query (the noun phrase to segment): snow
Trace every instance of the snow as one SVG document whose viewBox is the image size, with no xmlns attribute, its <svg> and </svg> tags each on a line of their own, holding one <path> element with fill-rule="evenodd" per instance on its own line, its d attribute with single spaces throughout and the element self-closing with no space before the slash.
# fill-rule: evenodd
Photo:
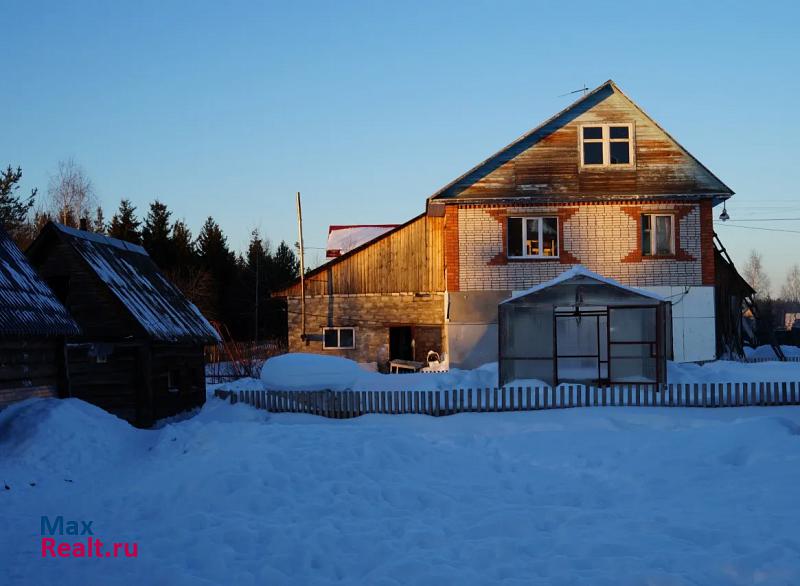
<svg viewBox="0 0 800 586">
<path fill-rule="evenodd" d="M 446 373 L 383 374 L 368 370 L 358 363 L 341 357 L 299 353 L 290 353 L 268 359 L 262 369 L 260 380 L 246 379 L 212 387 L 224 390 L 281 390 L 286 391 L 343 390 L 366 391 L 415 390 L 422 391 L 496 387 L 498 382 L 497 363 L 487 363 L 473 370 L 463 370 L 452 368 Z M 771 362 L 754 364 L 731 361 L 716 361 L 703 364 L 668 362 L 668 383 L 784 382 L 800 382 L 800 362 Z M 550 386 L 542 380 L 515 380 L 507 386 Z"/>
<path fill-rule="evenodd" d="M 353 226 L 330 226 L 329 230 L 326 250 L 328 256 L 336 256 L 344 254 L 376 238 L 397 227 L 397 225 L 357 225 Z"/>
<path fill-rule="evenodd" d="M 748 359 L 769 359 L 778 360 L 772 347 L 768 345 L 763 345 L 756 348 L 744 347 L 745 355 Z M 782 345 L 781 348 L 786 357 L 800 357 L 800 348 L 796 347 L 796 346 Z"/>
<path fill-rule="evenodd" d="M 551 280 L 540 283 L 522 291 L 513 292 L 511 297 L 500 303 L 506 303 L 515 299 L 526 296 L 577 277 L 586 277 L 638 295 L 665 302 L 666 298 L 650 291 L 636 288 L 628 286 L 589 270 L 581 265 L 575 265 Z"/>
<path fill-rule="evenodd" d="M 244 405 L 212 400 L 194 417 L 141 431 L 79 400 L 29 400 L 0 412 L 0 471 L 10 490 L 0 490 L 0 572 L 3 584 L 126 585 L 156 584 L 317 585 L 344 584 L 372 585 L 587 584 L 595 585 L 800 584 L 800 505 L 795 488 L 800 481 L 800 409 L 789 407 L 717 409 L 593 408 L 524 413 L 466 414 L 440 418 L 420 416 L 367 416 L 351 420 L 331 420 L 305 415 L 271 415 Z M 95 538 L 138 543 L 138 559 L 41 559 L 40 517 L 44 515 L 92 521 Z"/>
<path fill-rule="evenodd" d="M 432 390 L 474 387 L 492 387 L 497 385 L 497 363 L 490 363 L 473 370 L 450 369 L 446 372 L 396 374 L 383 374 L 370 370 L 351 360 L 335 356 L 301 353 L 291 353 L 269 358 L 261 369 L 261 385 L 255 389 L 294 391 L 336 390 Z"/>
</svg>

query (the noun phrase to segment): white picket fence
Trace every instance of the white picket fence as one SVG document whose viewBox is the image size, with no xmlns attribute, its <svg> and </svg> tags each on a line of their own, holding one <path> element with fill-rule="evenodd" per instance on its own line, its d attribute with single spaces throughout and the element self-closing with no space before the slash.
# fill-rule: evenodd
<svg viewBox="0 0 800 586">
<path fill-rule="evenodd" d="M 740 383 L 708 383 L 653 385 L 630 384 L 599 387 L 565 384 L 554 387 L 532 387 L 474 388 L 430 391 L 401 390 L 395 391 L 215 391 L 215 396 L 233 403 L 240 402 L 272 412 L 305 413 L 332 418 L 351 418 L 366 414 L 419 414 L 442 416 L 460 413 L 522 411 L 584 407 L 618 406 L 623 407 L 686 407 L 719 408 L 723 407 L 800 405 L 800 382 L 744 382 Z"/>
</svg>

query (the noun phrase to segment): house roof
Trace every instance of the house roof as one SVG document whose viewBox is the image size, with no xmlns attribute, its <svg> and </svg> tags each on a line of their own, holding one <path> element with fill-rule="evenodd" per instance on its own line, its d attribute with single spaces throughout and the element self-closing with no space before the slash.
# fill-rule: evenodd
<svg viewBox="0 0 800 586">
<path fill-rule="evenodd" d="M 330 258 L 334 258 L 339 256 L 372 240 L 398 226 L 397 224 L 361 224 L 359 225 L 331 225 L 329 228 L 326 252 L 326 256 Z"/>
<path fill-rule="evenodd" d="M 576 279 L 587 278 L 634 294 L 660 301 L 667 301 L 664 297 L 649 291 L 628 286 L 589 270 L 581 265 L 575 265 L 551 280 L 535 285 L 523 291 L 516 292 L 509 298 L 501 302 L 501 304 L 510 302 L 560 284 Z"/>
<path fill-rule="evenodd" d="M 219 335 L 194 304 L 189 301 L 177 287 L 165 278 L 155 263 L 141 246 L 99 234 L 75 229 L 56 223 L 49 223 L 42 232 L 53 230 L 76 251 L 81 258 L 122 304 L 126 310 L 151 338 L 165 342 L 188 341 L 207 343 L 219 341 Z"/>
<path fill-rule="evenodd" d="M 0 227 L 0 334 L 12 335 L 43 336 L 75 335 L 80 333 L 80 328 L 51 290 L 29 263 L 25 256 L 4 230 Z"/>
<path fill-rule="evenodd" d="M 706 173 L 714 186 L 713 194 L 725 199 L 735 193 L 647 114 L 632 100 L 620 90 L 613 80 L 608 80 L 567 107 L 487 158 L 428 197 L 428 201 L 450 199 L 457 195 L 468 185 L 475 183 L 539 142 L 588 109 L 606 92 L 615 92 L 622 96 L 645 118 L 663 133 L 673 144 Z"/>
</svg>

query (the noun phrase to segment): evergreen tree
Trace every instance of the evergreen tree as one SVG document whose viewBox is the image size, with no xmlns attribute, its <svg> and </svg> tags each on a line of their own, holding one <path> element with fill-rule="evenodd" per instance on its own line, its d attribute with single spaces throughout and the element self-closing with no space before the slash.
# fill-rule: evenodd
<svg viewBox="0 0 800 586">
<path fill-rule="evenodd" d="M 173 223 L 171 230 L 171 246 L 173 253 L 175 268 L 190 267 L 195 267 L 197 264 L 196 254 L 191 231 L 184 220 L 178 220 Z"/>
<path fill-rule="evenodd" d="M 20 167 L 15 170 L 9 165 L 6 170 L 0 171 L 0 223 L 14 239 L 19 238 L 25 230 L 27 217 L 33 205 L 37 190 L 33 189 L 26 198 L 17 193 L 22 175 L 22 171 Z"/>
<path fill-rule="evenodd" d="M 96 233 L 105 234 L 107 229 L 106 223 L 102 206 L 98 205 L 96 209 L 95 216 L 91 229 Z"/>
<path fill-rule="evenodd" d="M 227 244 L 227 239 L 218 224 L 209 216 L 201 229 L 196 241 L 196 248 L 201 264 L 206 268 L 214 272 L 222 273 L 236 262 L 234 256 L 230 251 Z"/>
<path fill-rule="evenodd" d="M 272 258 L 271 284 L 273 288 L 277 288 L 291 281 L 299 276 L 299 262 L 293 250 L 282 240 Z"/>
<path fill-rule="evenodd" d="M 136 209 L 128 199 L 122 199 L 118 210 L 112 218 L 108 231 L 109 236 L 137 244 L 141 244 L 141 236 L 139 229 L 141 222 L 137 217 L 135 213 Z"/>
<path fill-rule="evenodd" d="M 157 200 L 151 203 L 145 219 L 141 235 L 143 245 L 151 257 L 158 266 L 164 268 L 171 268 L 174 262 L 171 235 L 170 218 L 171 214 L 166 205 Z"/>
</svg>

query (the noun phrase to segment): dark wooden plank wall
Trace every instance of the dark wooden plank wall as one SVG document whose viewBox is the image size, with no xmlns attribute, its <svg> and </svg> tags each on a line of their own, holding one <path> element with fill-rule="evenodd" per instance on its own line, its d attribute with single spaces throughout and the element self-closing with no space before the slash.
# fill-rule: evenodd
<svg viewBox="0 0 800 586">
<path fill-rule="evenodd" d="M 509 197 L 541 194 L 586 196 L 601 195 L 644 195 L 703 194 L 720 192 L 722 188 L 718 181 L 696 161 L 685 153 L 660 129 L 626 98 L 618 93 L 613 93 L 576 118 L 559 128 L 554 127 L 542 129 L 540 141 L 471 185 L 470 178 L 465 178 L 442 194 L 466 197 Z M 579 129 L 581 125 L 594 123 L 633 123 L 634 127 L 635 169 L 609 168 L 588 169 L 580 167 Z"/>
<path fill-rule="evenodd" d="M 151 371 L 153 394 L 153 401 L 154 417 L 158 419 L 172 416 L 188 409 L 200 406 L 205 402 L 205 390 L 204 347 L 185 344 L 159 344 L 152 347 Z M 168 386 L 169 376 L 171 370 L 178 380 L 176 387 L 178 392 L 171 391 Z"/>
<path fill-rule="evenodd" d="M 85 345 L 76 346 L 70 345 L 67 350 L 69 368 L 70 396 L 87 401 L 131 422 L 136 422 L 137 385 L 137 374 L 139 370 L 138 347 L 134 345 L 122 346 L 115 346 L 112 352 L 108 355 L 105 363 L 98 363 L 96 357 L 90 355 L 89 348 Z"/>
<path fill-rule="evenodd" d="M 444 292 L 443 217 L 429 217 L 422 215 L 391 234 L 353 254 L 330 262 L 326 268 L 306 279 L 306 295 L 377 293 L 412 292 Z M 300 287 L 299 283 L 283 291 L 286 296 L 300 296 Z"/>
<path fill-rule="evenodd" d="M 12 337 L 0 340 L 0 407 L 32 397 L 58 397 L 59 382 L 63 373 L 62 369 L 63 359 L 61 342 L 55 338 L 26 339 Z"/>
</svg>

